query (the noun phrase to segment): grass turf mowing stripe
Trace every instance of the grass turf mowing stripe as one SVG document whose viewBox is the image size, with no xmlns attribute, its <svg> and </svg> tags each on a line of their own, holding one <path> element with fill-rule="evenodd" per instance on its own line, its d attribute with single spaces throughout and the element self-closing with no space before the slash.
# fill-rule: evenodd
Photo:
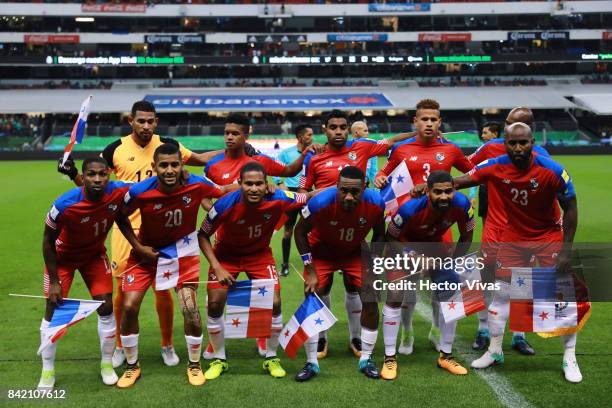
<svg viewBox="0 0 612 408">
<path fill-rule="evenodd" d="M 491 369 L 484 369 L 478 370 L 470 369 L 471 372 L 474 372 L 483 379 L 492 390 L 497 397 L 500 403 L 509 408 L 532 408 L 533 406 L 524 396 L 513 387 L 509 380 Z M 475 359 L 472 351 L 468 344 L 461 341 L 460 342 L 456 336 L 453 346 L 461 358 L 469 364 Z M 421 302 L 417 302 L 416 306 L 416 310 L 422 318 L 431 323 L 432 321 L 432 314 L 431 309 Z"/>
</svg>

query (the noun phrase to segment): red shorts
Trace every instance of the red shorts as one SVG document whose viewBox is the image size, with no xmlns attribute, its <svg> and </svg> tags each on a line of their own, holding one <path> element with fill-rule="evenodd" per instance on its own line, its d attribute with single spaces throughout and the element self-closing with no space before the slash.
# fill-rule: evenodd
<svg viewBox="0 0 612 408">
<path fill-rule="evenodd" d="M 313 258 L 313 262 L 318 278 L 318 288 L 321 289 L 330 285 L 333 279 L 333 275 L 335 271 L 342 271 L 349 285 L 361 288 L 363 283 L 362 278 L 362 260 L 360 256 L 357 256 L 348 258 L 335 260 Z M 304 270 L 304 277 L 306 277 L 306 270 Z"/>
<path fill-rule="evenodd" d="M 496 263 L 498 249 L 504 229 L 497 227 L 493 226 L 489 226 L 489 223 L 485 223 L 482 233 L 481 243 L 482 243 L 480 251 L 484 260 L 484 265 L 495 265 Z"/>
<path fill-rule="evenodd" d="M 91 296 L 107 294 L 112 294 L 113 290 L 112 276 L 109 262 L 106 253 L 91 256 L 87 261 L 79 262 L 69 262 L 59 256 L 57 262 L 57 271 L 60 281 L 62 289 L 62 296 L 67 297 L 74 278 L 74 272 L 78 269 L 88 289 Z M 45 266 L 44 273 L 44 295 L 48 297 L 49 284 L 49 280 L 47 268 Z"/>
<path fill-rule="evenodd" d="M 155 281 L 157 269 L 157 264 L 151 263 L 140 263 L 134 256 L 132 251 L 127 261 L 124 271 L 126 271 L 122 276 L 122 289 L 123 293 L 132 291 L 141 292 L 145 292 L 152 285 L 155 290 Z M 179 276 L 179 280 L 176 288 L 181 288 L 184 282 L 197 282 L 200 278 L 200 270 L 199 263 L 189 268 L 187 273 L 181 272 Z M 197 287 L 197 284 L 191 284 L 193 285 Z"/>
<path fill-rule="evenodd" d="M 563 247 L 563 231 L 557 231 L 557 232 L 545 235 L 542 240 L 535 241 L 503 243 L 497 258 L 497 268 L 496 277 L 507 277 L 511 276 L 511 272 L 510 268 L 517 267 L 532 267 L 536 266 L 543 267 L 552 267 L 556 265 L 558 256 Z"/>
<path fill-rule="evenodd" d="M 280 283 L 278 280 L 275 261 L 272 255 L 272 249 L 268 248 L 264 252 L 245 256 L 229 255 L 215 251 L 215 254 L 222 267 L 228 271 L 236 279 L 241 272 L 245 272 L 248 278 L 252 280 L 259 279 L 275 279 L 275 291 L 280 291 Z M 227 289 L 227 287 L 222 285 L 217 281 L 217 278 L 211 267 L 208 276 L 208 289 Z"/>
</svg>

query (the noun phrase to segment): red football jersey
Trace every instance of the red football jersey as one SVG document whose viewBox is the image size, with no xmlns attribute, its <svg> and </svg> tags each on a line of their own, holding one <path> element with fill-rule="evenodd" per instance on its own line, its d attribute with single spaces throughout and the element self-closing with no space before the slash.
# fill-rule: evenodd
<svg viewBox="0 0 612 408">
<path fill-rule="evenodd" d="M 90 259 L 106 251 L 104 244 L 107 234 L 114 222 L 122 204 L 125 193 L 132 184 L 119 181 L 110 181 L 103 197 L 100 201 L 93 202 L 86 199 L 83 187 L 74 188 L 61 196 L 56 200 L 47 215 L 46 224 L 53 229 L 60 230 L 60 234 L 56 242 L 56 249 L 59 256 L 68 256 L 72 259 Z"/>
<path fill-rule="evenodd" d="M 249 255 L 262 252 L 269 247 L 271 238 L 279 219 L 288 211 L 302 207 L 307 202 L 307 195 L 295 193 L 278 189 L 275 193 L 264 197 L 264 201 L 257 206 L 249 205 L 243 202 L 242 190 L 234 191 L 216 202 L 208 213 L 202 226 L 202 231 L 211 236 L 215 231 L 215 252 L 228 254 L 234 256 Z"/>
<path fill-rule="evenodd" d="M 255 161 L 261 164 L 264 168 L 269 176 L 280 176 L 286 167 L 284 164 L 264 154 L 260 153 L 250 157 L 243 153 L 239 158 L 230 158 L 225 153 L 221 153 L 213 157 L 205 167 L 204 171 L 207 177 L 215 183 L 219 185 L 227 185 L 236 182 L 239 178 L 240 174 L 240 170 L 246 163 Z"/>
<path fill-rule="evenodd" d="M 486 222 L 486 227 L 489 228 L 503 229 L 507 223 L 507 219 L 502 198 L 498 194 L 498 190 L 488 190 L 487 193 L 488 204 Z M 497 138 L 489 141 L 478 148 L 473 154 L 468 157 L 475 166 L 487 160 L 506 155 L 506 150 L 503 138 Z M 550 157 L 548 152 L 542 146 L 534 146 L 533 153 L 542 155 L 546 157 Z M 556 205 L 557 215 L 560 215 L 560 211 Z"/>
<path fill-rule="evenodd" d="M 465 156 L 459 147 L 451 142 L 442 138 L 438 138 L 430 144 L 424 144 L 418 141 L 416 137 L 395 144 L 391 150 L 388 162 L 377 174 L 387 176 L 403 161 L 405 161 L 413 182 L 415 185 L 425 183 L 428 177 L 433 171 L 440 170 L 450 172 L 453 167 L 465 173 L 472 169 L 473 165 Z"/>
<path fill-rule="evenodd" d="M 533 156 L 530 166 L 524 170 L 519 169 L 513 164 L 508 156 L 504 155 L 481 163 L 469 173 L 474 182 L 487 185 L 489 193 L 493 192 L 499 196 L 504 209 L 504 213 L 509 215 L 502 234 L 502 242 L 521 242 L 525 240 L 545 240 L 547 234 L 558 232 L 561 228 L 556 200 L 566 200 L 575 196 L 573 184 L 567 172 L 560 165 L 549 158 L 538 155 Z"/>
<path fill-rule="evenodd" d="M 336 260 L 340 257 L 348 258 L 360 252 L 362 243 L 374 225 L 384 221 L 384 215 L 385 203 L 378 191 L 371 189 L 366 189 L 357 208 L 347 213 L 337 201 L 337 187 L 331 187 L 313 197 L 302 210 L 303 218 L 310 221 L 313 228 L 307 237 L 314 257 L 321 259 L 331 259 Z"/>
<path fill-rule="evenodd" d="M 469 199 L 462 193 L 456 191 L 448 210 L 442 214 L 436 213 L 431 206 L 428 195 L 413 199 L 401 205 L 397 212 L 393 217 L 388 227 L 388 231 L 390 235 L 402 242 L 443 242 L 443 236 L 450 227 L 456 222 L 461 235 L 474 229 L 475 224 L 474 219 L 474 212 Z"/>
<path fill-rule="evenodd" d="M 139 231 L 139 239 L 142 244 L 156 248 L 162 248 L 175 242 L 196 230 L 197 216 L 201 200 L 205 198 L 219 198 L 222 194 L 221 188 L 204 177 L 191 175 L 185 184 L 170 194 L 163 193 L 159 188 L 157 177 L 152 177 L 132 186 L 125 196 L 124 202 L 133 210 L 141 209 L 142 224 Z"/>
<path fill-rule="evenodd" d="M 299 183 L 299 187 L 309 190 L 314 186 L 317 189 L 333 186 L 337 184 L 340 171 L 347 166 L 354 166 L 359 168 L 366 174 L 368 160 L 372 157 L 383 155 L 387 152 L 390 146 L 386 140 L 376 141 L 362 138 L 360 139 L 348 141 L 344 147 L 338 151 L 332 151 L 328 149 L 326 152 L 316 155 L 308 154 L 304 162 L 302 174 Z"/>
</svg>

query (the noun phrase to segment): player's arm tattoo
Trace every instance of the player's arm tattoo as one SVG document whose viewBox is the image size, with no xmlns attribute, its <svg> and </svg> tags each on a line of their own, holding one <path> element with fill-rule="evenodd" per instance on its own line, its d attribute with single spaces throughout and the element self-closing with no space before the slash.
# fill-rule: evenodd
<svg viewBox="0 0 612 408">
<path fill-rule="evenodd" d="M 56 304 L 61 301 L 61 286 L 57 270 L 57 254 L 55 244 L 60 231 L 52 228 L 45 224 L 45 231 L 44 229 L 42 248 L 43 246 L 43 256 L 49 279 L 49 299 L 51 302 Z M 59 288 L 59 293 L 56 292 Z"/>
<path fill-rule="evenodd" d="M 211 159 L 217 155 L 224 152 L 223 150 L 217 150 L 213 151 L 200 153 L 193 152 L 189 158 L 186 162 L 187 165 L 194 166 L 206 166 Z"/>
</svg>

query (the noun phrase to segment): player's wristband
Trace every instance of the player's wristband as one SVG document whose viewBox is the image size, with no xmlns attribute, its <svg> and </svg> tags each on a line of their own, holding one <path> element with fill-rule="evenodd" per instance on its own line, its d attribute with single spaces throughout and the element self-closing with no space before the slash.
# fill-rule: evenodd
<svg viewBox="0 0 612 408">
<path fill-rule="evenodd" d="M 312 255 L 309 251 L 309 253 L 303 254 L 300 255 L 304 265 L 305 266 L 312 264 Z"/>
</svg>

